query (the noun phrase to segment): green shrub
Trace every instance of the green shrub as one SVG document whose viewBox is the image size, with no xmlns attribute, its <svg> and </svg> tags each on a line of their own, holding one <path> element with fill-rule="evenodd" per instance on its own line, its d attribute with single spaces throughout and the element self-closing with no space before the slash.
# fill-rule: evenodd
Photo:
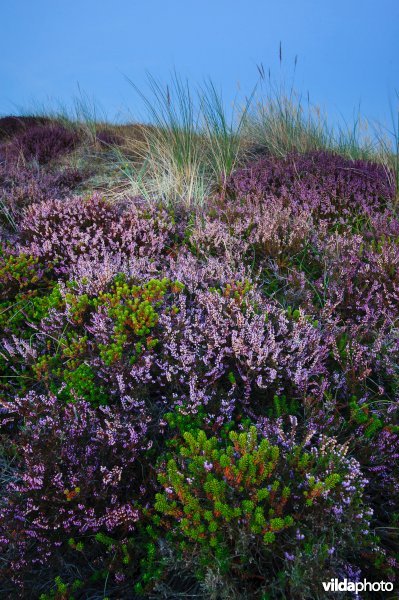
<svg viewBox="0 0 399 600">
<path fill-rule="evenodd" d="M 158 479 L 164 490 L 156 496 L 155 509 L 159 516 L 154 520 L 168 530 L 167 539 L 180 559 L 195 570 L 199 580 L 209 579 L 209 571 L 255 597 L 271 585 L 289 594 L 291 582 L 282 573 L 289 572 L 291 563 L 300 560 L 303 564 L 302 579 L 307 579 L 307 573 L 317 569 L 318 575 L 314 580 L 316 587 L 322 575 L 327 579 L 347 557 L 356 556 L 364 546 L 371 543 L 366 531 L 370 514 L 362 503 L 364 482 L 357 462 L 346 457 L 346 449 L 338 445 L 335 439 L 323 437 L 309 445 L 311 433 L 300 443 L 279 439 L 274 442 L 259 434 L 254 426 L 242 431 L 230 431 L 227 438 L 208 437 L 204 430 L 186 431 L 172 441 L 173 450 L 158 466 Z"/>
</svg>

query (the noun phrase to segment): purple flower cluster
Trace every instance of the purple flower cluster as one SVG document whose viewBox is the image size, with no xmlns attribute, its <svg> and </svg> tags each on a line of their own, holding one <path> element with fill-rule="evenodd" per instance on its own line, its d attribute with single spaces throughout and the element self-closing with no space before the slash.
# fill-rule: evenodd
<svg viewBox="0 0 399 600">
<path fill-rule="evenodd" d="M 149 207 L 141 203 L 132 203 L 124 210 L 119 206 L 106 201 L 99 194 L 85 199 L 77 197 L 70 199 L 66 202 L 59 200 L 52 200 L 28 207 L 20 227 L 22 246 L 25 252 L 41 258 L 44 262 L 54 264 L 58 273 L 68 274 L 71 268 L 82 258 L 86 261 L 100 263 L 107 257 L 120 257 L 127 262 L 133 257 L 149 257 L 154 258 L 161 253 L 165 253 L 172 244 L 175 228 L 173 221 L 165 209 Z"/>
<path fill-rule="evenodd" d="M 319 330 L 301 314 L 297 320 L 289 319 L 283 311 L 273 303 L 265 302 L 260 295 L 253 291 L 245 293 L 242 298 L 235 296 L 234 286 L 228 284 L 221 292 L 199 291 L 189 300 L 182 293 L 176 303 L 178 314 L 163 314 L 160 318 L 163 344 L 162 351 L 157 357 L 157 366 L 162 370 L 160 383 L 163 387 L 172 381 L 179 391 L 178 404 L 187 410 L 196 412 L 200 407 L 206 406 L 210 416 L 218 421 L 231 419 L 236 405 L 261 412 L 269 405 L 274 394 L 285 393 L 301 396 L 308 394 L 321 398 L 324 387 L 322 376 L 326 374 L 325 363 L 327 344 L 323 344 Z M 238 284 L 238 294 L 242 293 Z"/>
<path fill-rule="evenodd" d="M 199 215 L 190 234 L 190 242 L 199 254 L 204 256 L 215 255 L 220 255 L 231 261 L 241 262 L 246 255 L 256 255 L 257 259 L 271 258 L 276 259 L 284 255 L 296 254 L 303 249 L 315 228 L 315 223 L 312 213 L 304 209 L 294 210 L 292 205 L 286 205 L 279 197 L 271 197 L 266 203 L 264 200 L 247 198 L 244 202 L 223 206 L 221 210 L 211 210 L 208 215 Z"/>
<path fill-rule="evenodd" d="M 328 152 L 315 152 L 303 155 L 291 155 L 284 159 L 266 158 L 235 172 L 227 182 L 227 188 L 231 196 L 239 200 L 243 198 L 257 198 L 266 199 L 270 196 L 281 198 L 288 203 L 318 214 L 325 218 L 336 219 L 337 223 L 346 218 L 355 211 L 366 216 L 381 211 L 385 204 L 394 198 L 395 190 L 393 179 L 383 166 L 360 160 L 353 161 Z"/>
<path fill-rule="evenodd" d="M 399 434 L 398 429 L 391 425 L 387 425 L 367 444 L 363 438 L 364 432 L 361 428 L 357 433 L 362 443 L 358 443 L 358 452 L 362 459 L 366 473 L 370 483 L 368 492 L 373 498 L 377 513 L 384 519 L 391 512 L 397 512 L 399 505 Z"/>
</svg>

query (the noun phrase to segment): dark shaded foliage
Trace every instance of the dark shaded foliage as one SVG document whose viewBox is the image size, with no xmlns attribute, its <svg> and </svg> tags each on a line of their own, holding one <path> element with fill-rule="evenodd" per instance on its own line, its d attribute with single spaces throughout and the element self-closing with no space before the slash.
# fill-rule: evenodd
<svg viewBox="0 0 399 600">
<path fill-rule="evenodd" d="M 35 161 L 41 166 L 55 159 L 72 150 L 78 142 L 79 137 L 76 131 L 69 129 L 58 123 L 49 123 L 44 125 L 34 125 L 22 131 L 15 136 L 5 150 L 6 159 L 10 161 L 17 161 L 20 159 L 28 162 Z"/>
<path fill-rule="evenodd" d="M 96 133 L 96 140 L 101 144 L 106 147 L 113 146 L 117 146 L 122 144 L 123 140 L 121 136 L 114 132 L 104 129 L 100 130 Z"/>
<path fill-rule="evenodd" d="M 3 140 L 5 138 L 10 138 L 19 133 L 34 126 L 39 125 L 43 125 L 50 122 L 50 119 L 45 117 L 25 116 L 8 116 L 0 118 L 0 140 Z"/>
</svg>

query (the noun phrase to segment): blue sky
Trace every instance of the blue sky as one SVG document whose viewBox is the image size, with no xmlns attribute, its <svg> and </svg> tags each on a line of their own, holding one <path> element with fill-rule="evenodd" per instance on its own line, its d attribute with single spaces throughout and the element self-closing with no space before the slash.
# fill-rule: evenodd
<svg viewBox="0 0 399 600">
<path fill-rule="evenodd" d="M 250 93 L 257 79 L 256 64 L 262 63 L 276 81 L 283 79 L 292 83 L 294 59 L 299 56 L 295 77 L 296 87 L 305 94 L 309 91 L 311 100 L 320 104 L 334 117 L 340 113 L 348 120 L 360 102 L 362 113 L 371 118 L 386 120 L 389 116 L 389 102 L 394 100 L 394 91 L 399 88 L 399 0 L 246 0 L 167 0 L 3 0 L 0 9 L 2 35 L 0 39 L 0 114 L 16 113 L 18 108 L 60 102 L 68 104 L 78 92 L 78 86 L 97 101 L 109 118 L 125 118 L 129 112 L 138 118 L 142 115 L 140 103 L 124 74 L 145 90 L 146 70 L 166 82 L 173 69 L 196 84 L 209 76 L 222 88 L 225 99 L 234 99 L 239 85 L 242 93 Z M 279 64 L 278 51 L 281 40 L 284 65 Z"/>
</svg>

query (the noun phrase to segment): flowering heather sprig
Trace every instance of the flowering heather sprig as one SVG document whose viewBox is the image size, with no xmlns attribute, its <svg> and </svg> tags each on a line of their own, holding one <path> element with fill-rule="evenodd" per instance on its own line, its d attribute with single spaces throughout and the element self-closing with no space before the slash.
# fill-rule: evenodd
<svg viewBox="0 0 399 600">
<path fill-rule="evenodd" d="M 195 256 L 184 247 L 180 247 L 174 256 L 170 256 L 157 267 L 171 279 L 178 280 L 183 284 L 191 295 L 201 290 L 205 291 L 211 288 L 222 287 L 233 282 L 251 281 L 255 287 L 257 284 L 257 278 L 254 270 L 241 263 L 232 265 L 222 257 L 207 256 L 206 258 Z M 153 263 L 149 266 L 152 267 Z"/>
<path fill-rule="evenodd" d="M 335 315 L 342 315 L 344 319 L 360 324 L 369 331 L 378 328 L 386 319 L 392 324 L 396 319 L 399 313 L 399 249 L 397 243 L 391 240 L 366 243 L 361 236 L 333 235 L 327 238 L 320 249 L 322 253 L 323 269 L 322 277 L 313 284 L 318 291 L 333 308 Z"/>
<path fill-rule="evenodd" d="M 369 481 L 368 494 L 373 497 L 374 504 L 378 513 L 381 517 L 389 520 L 399 509 L 399 427 L 388 423 L 385 427 L 372 436 L 367 435 L 367 427 L 362 427 L 357 430 L 357 441 L 355 445 L 355 451 L 363 465 L 363 469 L 367 474 Z"/>
</svg>

